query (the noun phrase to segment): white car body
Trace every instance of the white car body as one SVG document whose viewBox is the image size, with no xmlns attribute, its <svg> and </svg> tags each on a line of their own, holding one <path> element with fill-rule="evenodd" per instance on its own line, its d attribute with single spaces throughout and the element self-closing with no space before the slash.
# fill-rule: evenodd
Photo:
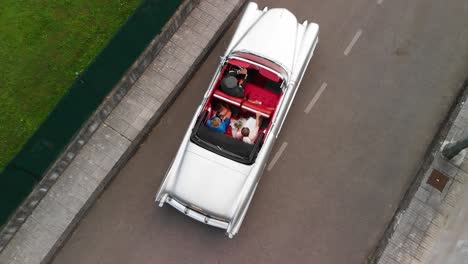
<svg viewBox="0 0 468 264">
<path fill-rule="evenodd" d="M 156 196 L 156 202 L 161 206 L 167 203 L 189 216 L 201 222 L 224 229 L 230 238 L 237 234 L 260 178 L 267 163 L 272 149 L 318 41 L 319 25 L 305 21 L 299 24 L 293 14 L 286 9 L 280 8 L 260 10 L 257 4 L 251 2 L 247 6 L 231 42 L 220 64 L 200 106 L 197 110 L 177 153 Z M 261 112 L 269 124 L 262 131 L 262 136 L 254 146 L 242 146 L 242 148 L 251 148 L 251 154 L 233 159 L 223 148 L 216 145 L 220 151 L 214 149 L 212 142 L 200 142 L 196 135 L 201 128 L 211 109 L 211 101 L 220 98 L 225 102 L 235 104 L 238 99 L 230 101 L 228 96 L 220 96 L 216 94 L 217 84 L 228 66 L 236 66 L 236 62 L 249 67 L 263 78 L 271 82 L 276 81 L 281 90 L 278 93 L 279 98 L 270 113 L 258 105 L 259 110 L 249 108 L 245 98 L 238 104 L 242 111 Z M 270 76 L 271 80 L 263 76 Z M 231 145 L 236 143 L 229 141 Z"/>
</svg>

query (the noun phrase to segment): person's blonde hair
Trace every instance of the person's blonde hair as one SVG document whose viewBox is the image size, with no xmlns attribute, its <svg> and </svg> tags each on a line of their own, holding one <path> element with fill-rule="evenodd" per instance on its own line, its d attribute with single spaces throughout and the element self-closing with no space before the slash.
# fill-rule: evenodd
<svg viewBox="0 0 468 264">
<path fill-rule="evenodd" d="M 218 128 L 219 127 L 221 123 L 221 119 L 218 117 L 216 117 L 212 119 L 210 123 L 211 127 L 216 128 Z"/>
</svg>

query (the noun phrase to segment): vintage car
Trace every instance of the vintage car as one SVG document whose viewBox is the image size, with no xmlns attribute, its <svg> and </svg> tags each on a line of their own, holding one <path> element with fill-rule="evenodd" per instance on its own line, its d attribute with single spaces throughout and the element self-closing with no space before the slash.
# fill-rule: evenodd
<svg viewBox="0 0 468 264">
<path fill-rule="evenodd" d="M 286 9 L 278 8 L 260 10 L 257 4 L 251 2 L 247 6 L 229 46 L 219 65 L 200 106 L 197 110 L 182 141 L 179 149 L 166 174 L 165 178 L 156 195 L 156 202 L 162 207 L 166 202 L 188 216 L 203 223 L 224 229 L 230 238 L 236 235 L 244 218 L 281 128 L 318 41 L 319 25 L 305 21 L 299 24 L 294 15 Z M 240 69 L 244 70 L 242 85 L 236 87 L 243 87 L 243 96 L 234 96 L 221 88 L 222 81 Z M 239 132 L 243 123 L 260 119 L 259 126 L 250 129 L 257 129 L 256 137 L 250 142 L 245 142 Z M 223 130 L 215 130 L 208 123 L 217 116 L 224 122 L 227 118 L 219 115 L 219 111 L 226 108 L 230 110 L 229 125 Z"/>
</svg>

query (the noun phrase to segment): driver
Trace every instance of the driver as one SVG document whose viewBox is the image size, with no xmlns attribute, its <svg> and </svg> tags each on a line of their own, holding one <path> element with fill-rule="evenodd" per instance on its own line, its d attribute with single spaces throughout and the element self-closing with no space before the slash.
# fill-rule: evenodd
<svg viewBox="0 0 468 264">
<path fill-rule="evenodd" d="M 247 77 L 247 69 L 245 68 L 240 67 L 237 69 L 231 69 L 225 76 L 222 80 L 221 83 L 221 90 L 226 94 L 240 98 L 244 98 L 244 90 L 243 86 Z"/>
</svg>

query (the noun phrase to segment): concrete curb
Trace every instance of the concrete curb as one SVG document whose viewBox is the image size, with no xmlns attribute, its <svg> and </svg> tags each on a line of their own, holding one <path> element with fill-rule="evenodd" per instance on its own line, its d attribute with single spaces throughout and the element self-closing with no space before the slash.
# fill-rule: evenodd
<svg viewBox="0 0 468 264">
<path fill-rule="evenodd" d="M 245 1 L 209 0 L 186 0 L 164 28 L 163 32 L 155 38 L 101 106 L 83 128 L 54 166 L 48 172 L 29 197 L 4 228 L 0 242 L 0 263 L 47 263 L 70 234 L 87 210 L 94 202 L 106 185 L 135 152 L 149 130 L 153 127 L 175 99 L 218 39 L 238 14 Z M 185 64 L 189 66 L 181 73 L 174 73 L 174 69 L 182 69 Z M 181 64 L 169 69 L 168 65 L 179 61 Z M 186 46 L 179 43 L 190 41 L 194 42 Z"/>
</svg>

